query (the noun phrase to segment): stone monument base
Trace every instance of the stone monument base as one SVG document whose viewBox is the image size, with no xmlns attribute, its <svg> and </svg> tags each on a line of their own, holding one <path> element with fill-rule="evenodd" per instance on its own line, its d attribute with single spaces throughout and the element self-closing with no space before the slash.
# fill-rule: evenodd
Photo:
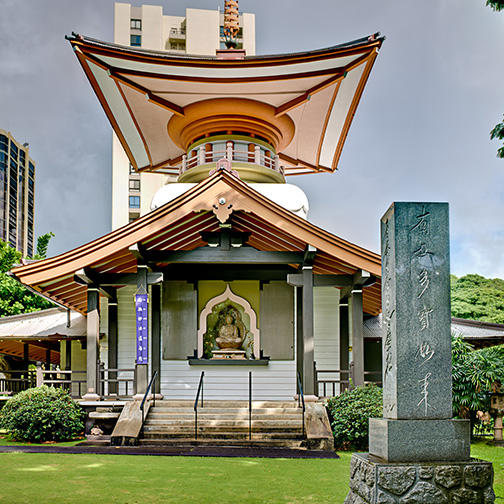
<svg viewBox="0 0 504 504">
<path fill-rule="evenodd" d="M 353 454 L 350 469 L 350 491 L 343 504 L 490 504 L 495 502 L 495 495 L 492 488 L 493 480 L 493 468 L 491 463 L 475 459 L 457 462 L 394 463 L 388 463 L 376 461 L 368 454 Z"/>
<path fill-rule="evenodd" d="M 470 421 L 462 419 L 452 419 L 400 420 L 381 418 L 370 418 L 369 425 L 369 451 L 371 455 L 388 462 L 413 462 L 436 461 L 461 461 L 470 459 Z"/>
</svg>

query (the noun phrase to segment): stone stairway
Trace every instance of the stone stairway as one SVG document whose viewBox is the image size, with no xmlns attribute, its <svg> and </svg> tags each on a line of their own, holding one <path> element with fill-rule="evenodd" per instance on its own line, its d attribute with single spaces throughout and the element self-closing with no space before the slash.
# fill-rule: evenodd
<svg viewBox="0 0 504 504">
<path fill-rule="evenodd" d="M 204 401 L 204 408 L 198 407 L 198 438 L 195 440 L 195 425 L 193 401 L 156 401 L 155 407 L 151 407 L 144 426 L 143 435 L 138 442 L 142 445 L 150 445 L 177 446 L 188 445 L 265 447 L 302 448 L 304 443 L 302 409 L 293 401 L 253 401 L 251 439 L 249 439 L 249 406 L 247 401 Z"/>
</svg>

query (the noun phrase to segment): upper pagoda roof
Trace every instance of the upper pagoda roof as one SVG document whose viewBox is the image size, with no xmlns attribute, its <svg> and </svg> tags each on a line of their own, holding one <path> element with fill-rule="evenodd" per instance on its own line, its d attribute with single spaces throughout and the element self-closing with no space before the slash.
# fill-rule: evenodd
<svg viewBox="0 0 504 504">
<path fill-rule="evenodd" d="M 260 123 L 265 110 L 272 111 L 268 120 L 280 129 L 288 122 L 290 130 L 278 144 L 278 153 L 287 175 L 317 172 L 331 172 L 336 169 L 347 133 L 379 49 L 384 39 L 375 34 L 352 42 L 314 51 L 266 56 L 255 56 L 229 60 L 215 57 L 199 57 L 140 49 L 108 43 L 77 35 L 68 38 L 114 130 L 118 136 L 133 166 L 140 171 L 158 171 L 175 174 L 187 146 L 167 128 L 173 117 L 178 118 L 177 127 L 182 129 L 185 115 L 194 114 L 194 103 L 212 103 L 214 115 L 223 99 L 245 100 L 250 105 L 261 105 L 247 108 L 248 119 Z"/>
<path fill-rule="evenodd" d="M 169 252 L 193 251 L 208 244 L 203 238 L 205 234 L 219 232 L 221 221 L 226 221 L 235 232 L 246 234 L 248 250 L 271 251 L 303 253 L 309 245 L 316 248 L 313 259 L 313 271 L 315 275 L 353 275 L 364 269 L 378 279 L 375 283 L 363 288 L 363 306 L 366 313 L 376 315 L 381 312 L 381 259 L 379 255 L 340 238 L 320 228 L 273 202 L 227 171 L 219 171 L 168 203 L 126 225 L 84 245 L 55 257 L 14 268 L 11 272 L 19 281 L 60 304 L 85 314 L 87 305 L 87 288 L 76 280 L 75 273 L 83 269 L 88 275 L 121 274 L 137 273 L 137 257 L 130 247 L 136 245 L 147 254 L 157 254 L 162 257 L 155 260 L 155 269 L 161 271 L 170 266 Z M 292 273 L 297 272 L 296 268 L 292 267 Z"/>
</svg>

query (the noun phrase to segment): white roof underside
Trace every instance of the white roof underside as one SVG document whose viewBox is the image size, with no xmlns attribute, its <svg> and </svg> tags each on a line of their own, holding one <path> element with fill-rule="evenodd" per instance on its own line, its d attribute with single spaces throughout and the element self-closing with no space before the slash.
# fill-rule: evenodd
<svg viewBox="0 0 504 504">
<path fill-rule="evenodd" d="M 56 335 L 68 337 L 82 337 L 86 335 L 86 317 L 74 311 L 70 311 L 70 327 L 67 327 L 68 319 L 67 310 L 60 308 L 51 308 L 51 309 L 25 314 L 11 316 L 0 318 L 0 338 L 25 338 L 38 337 L 42 338 Z"/>
<path fill-rule="evenodd" d="M 108 51 L 94 50 L 86 45 L 76 47 L 79 58 L 91 81 L 115 129 L 129 150 L 130 159 L 139 169 L 177 165 L 181 155 L 185 153 L 168 135 L 167 126 L 174 112 L 149 99 L 150 95 L 182 108 L 199 101 L 226 97 L 256 100 L 277 108 L 310 92 L 309 100 L 302 100 L 287 112 L 295 125 L 295 134 L 291 143 L 282 151 L 285 167 L 302 171 L 308 166 L 311 170 L 334 170 L 350 123 L 378 49 L 365 44 L 361 48 L 354 49 L 351 54 L 343 55 L 334 54 L 299 62 L 295 57 L 275 64 L 269 62 L 262 64 L 261 60 L 247 59 L 222 67 L 222 60 L 211 60 L 216 64 L 209 64 L 209 60 L 178 59 L 160 59 L 135 57 L 125 48 Z"/>
</svg>

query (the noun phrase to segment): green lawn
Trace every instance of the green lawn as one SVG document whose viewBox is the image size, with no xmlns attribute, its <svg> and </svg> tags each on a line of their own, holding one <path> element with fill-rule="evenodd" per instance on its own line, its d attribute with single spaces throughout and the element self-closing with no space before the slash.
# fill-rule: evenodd
<svg viewBox="0 0 504 504">
<path fill-rule="evenodd" d="M 1 504 L 90 503 L 121 503 L 125 504 L 140 503 L 217 503 L 221 504 L 252 503 L 342 503 L 348 490 L 350 453 L 341 453 L 341 459 L 316 460 L 312 459 L 286 459 L 218 458 L 98 455 L 28 454 L 18 453 L 0 454 L 0 500 Z M 473 444 L 473 456 L 493 461 L 496 474 L 495 487 L 497 496 L 504 501 L 504 448 L 491 448 L 482 443 Z"/>
</svg>

